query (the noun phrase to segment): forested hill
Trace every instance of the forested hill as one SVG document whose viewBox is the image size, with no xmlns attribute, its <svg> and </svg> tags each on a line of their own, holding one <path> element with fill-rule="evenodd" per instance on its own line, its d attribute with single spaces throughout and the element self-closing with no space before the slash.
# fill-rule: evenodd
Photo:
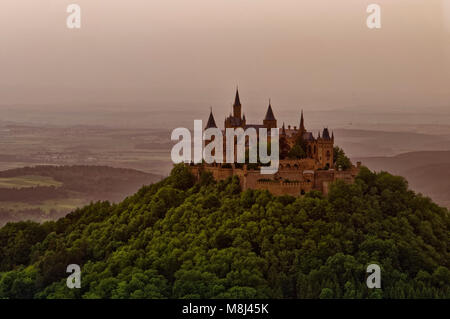
<svg viewBox="0 0 450 319">
<path fill-rule="evenodd" d="M 200 182 L 194 185 L 192 177 L 184 166 L 176 166 L 168 178 L 158 183 L 145 187 L 119 204 L 112 205 L 107 202 L 93 204 L 78 210 L 55 222 L 47 222 L 41 225 L 30 222 L 11 223 L 0 229 L 0 298 L 377 298 L 450 297 L 450 224 L 449 211 L 408 190 L 405 179 L 385 173 L 375 174 L 363 168 L 354 185 L 335 183 L 327 197 L 313 191 L 302 198 L 275 197 L 265 191 L 241 191 L 237 177 L 221 182 L 214 182 L 210 175 L 203 175 Z M 368 289 L 366 285 L 366 266 L 372 263 L 381 265 L 382 289 Z M 67 289 L 66 284 L 68 264 L 79 264 L 82 269 L 81 289 Z"/>
</svg>

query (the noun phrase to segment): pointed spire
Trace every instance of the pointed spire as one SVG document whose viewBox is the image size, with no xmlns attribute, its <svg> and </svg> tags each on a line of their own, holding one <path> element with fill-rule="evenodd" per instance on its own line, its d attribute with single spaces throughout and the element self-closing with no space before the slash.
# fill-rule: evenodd
<svg viewBox="0 0 450 319">
<path fill-rule="evenodd" d="M 331 139 L 334 140 L 334 131 L 332 131 L 332 135 Z"/>
<path fill-rule="evenodd" d="M 318 138 L 321 138 L 320 131 L 320 129 L 318 133 Z"/>
<path fill-rule="evenodd" d="M 214 117 L 212 112 L 212 108 L 211 106 L 209 118 L 206 126 L 205 129 L 213 128 L 217 128 Z"/>
<path fill-rule="evenodd" d="M 301 114 L 300 127 L 299 125 L 300 131 L 306 131 L 305 128 L 304 124 L 304 120 L 303 109 L 301 110 Z"/>
<path fill-rule="evenodd" d="M 267 110 L 266 115 L 264 120 L 274 121 L 276 120 L 274 115 L 273 112 L 271 105 L 271 101 L 269 98 L 269 105 Z"/>
<path fill-rule="evenodd" d="M 286 135 L 285 127 L 285 123 L 283 121 L 282 130 L 282 135 Z"/>
<path fill-rule="evenodd" d="M 324 128 L 323 133 L 322 132 L 323 139 L 330 140 L 330 137 L 328 128 Z"/>
<path fill-rule="evenodd" d="M 236 94 L 235 99 L 234 106 L 241 106 L 241 104 L 239 95 L 238 86 L 236 89 Z"/>
</svg>

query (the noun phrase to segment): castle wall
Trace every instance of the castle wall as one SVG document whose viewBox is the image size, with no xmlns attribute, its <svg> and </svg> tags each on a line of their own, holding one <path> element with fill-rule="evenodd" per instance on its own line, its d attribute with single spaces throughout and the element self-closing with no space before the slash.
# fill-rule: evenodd
<svg viewBox="0 0 450 319">
<path fill-rule="evenodd" d="M 303 195 L 308 192 L 312 189 L 312 183 L 304 182 L 299 182 L 287 183 L 275 181 L 273 182 L 263 181 L 259 181 L 252 189 L 267 190 L 277 196 L 285 195 L 298 196 Z"/>
<path fill-rule="evenodd" d="M 314 168 L 315 166 L 314 160 L 308 159 L 296 160 L 280 161 L 280 166 L 279 171 L 275 174 L 261 174 L 259 170 L 248 170 L 245 165 L 244 168 L 230 168 L 223 168 L 219 166 L 207 165 L 189 166 L 193 174 L 198 178 L 202 170 L 211 172 L 213 176 L 216 180 L 224 180 L 235 175 L 239 177 L 241 186 L 243 190 L 249 189 L 266 190 L 277 196 L 284 195 L 300 196 L 312 190 L 316 190 L 328 195 L 330 184 L 337 180 L 342 180 L 347 183 L 353 183 L 359 171 L 359 167 L 353 167 L 349 170 L 344 171 L 326 170 L 319 170 Z"/>
</svg>

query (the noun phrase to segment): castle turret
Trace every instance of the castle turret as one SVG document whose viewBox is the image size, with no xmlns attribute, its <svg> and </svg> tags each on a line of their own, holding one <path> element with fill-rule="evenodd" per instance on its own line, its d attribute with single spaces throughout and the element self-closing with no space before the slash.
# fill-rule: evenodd
<svg viewBox="0 0 450 319">
<path fill-rule="evenodd" d="M 304 120 L 303 109 L 301 112 L 300 127 L 299 125 L 300 130 L 302 133 L 306 132 L 306 130 L 304 124 Z"/>
<path fill-rule="evenodd" d="M 210 113 L 207 124 L 205 128 L 205 130 L 211 128 L 217 128 L 217 125 L 216 125 L 214 117 L 212 111 L 212 107 Z"/>
<path fill-rule="evenodd" d="M 263 123 L 264 127 L 268 129 L 275 128 L 277 127 L 277 122 L 273 113 L 270 100 L 269 101 L 269 105 L 266 114 L 265 119 L 264 117 Z"/>
<path fill-rule="evenodd" d="M 212 112 L 212 108 L 211 107 L 210 113 L 207 124 L 206 125 L 205 130 L 212 128 L 217 128 L 214 117 Z M 207 140 L 205 140 L 205 145 L 207 145 L 213 141 L 214 141 L 215 137 L 213 136 L 211 139 Z M 215 150 L 213 150 L 211 155 L 215 156 Z"/>
<path fill-rule="evenodd" d="M 330 140 L 331 139 L 330 137 L 328 128 L 324 128 L 322 135 L 322 138 L 326 140 Z"/>
<path fill-rule="evenodd" d="M 241 127 L 245 126 L 245 122 L 241 117 L 242 112 L 242 108 L 240 100 L 239 93 L 238 89 L 236 89 L 236 93 L 235 100 L 232 107 L 232 114 L 230 114 L 230 116 L 225 119 L 225 128 L 234 128 Z"/>
<path fill-rule="evenodd" d="M 233 116 L 236 118 L 241 119 L 241 108 L 242 108 L 240 100 L 239 93 L 238 89 L 236 89 L 236 92 L 235 101 L 233 105 Z"/>
</svg>

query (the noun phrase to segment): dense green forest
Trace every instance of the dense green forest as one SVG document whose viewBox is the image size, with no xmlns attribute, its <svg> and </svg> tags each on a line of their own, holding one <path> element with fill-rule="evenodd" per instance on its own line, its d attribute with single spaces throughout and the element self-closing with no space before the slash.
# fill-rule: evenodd
<svg viewBox="0 0 450 319">
<path fill-rule="evenodd" d="M 162 181 L 142 188 L 134 195 L 117 204 L 99 202 L 77 210 L 58 221 L 39 224 L 32 222 L 10 223 L 0 229 L 0 298 L 450 298 L 450 224 L 449 211 L 436 205 L 429 199 L 410 191 L 405 180 L 387 173 L 373 173 L 363 167 L 354 184 L 334 183 L 326 197 L 316 191 L 299 198 L 287 196 L 276 197 L 265 191 L 241 191 L 237 177 L 218 182 L 205 173 L 196 184 L 185 166 L 176 166 L 169 177 Z M 381 265 L 382 289 L 368 289 L 366 285 L 366 266 L 372 263 Z M 66 284 L 68 264 L 78 264 L 82 267 L 81 289 L 67 289 Z"/>
</svg>

